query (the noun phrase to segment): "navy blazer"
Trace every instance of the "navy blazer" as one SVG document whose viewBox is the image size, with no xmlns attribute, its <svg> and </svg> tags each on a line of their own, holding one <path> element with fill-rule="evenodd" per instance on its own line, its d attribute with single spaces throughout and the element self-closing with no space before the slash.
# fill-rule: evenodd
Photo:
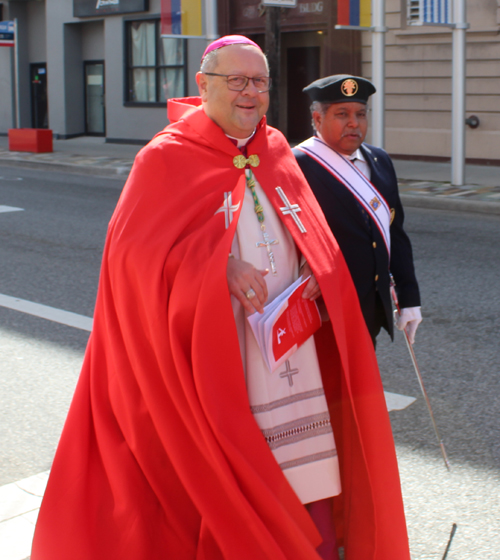
<svg viewBox="0 0 500 560">
<path fill-rule="evenodd" d="M 349 190 L 312 158 L 300 150 L 294 149 L 293 153 L 321 207 L 344 256 L 358 294 L 362 312 L 373 340 L 383 326 L 393 338 L 393 325 L 389 271 L 393 275 L 401 308 L 420 306 L 420 295 L 414 269 L 412 250 L 410 241 L 403 228 L 404 214 L 398 190 L 396 174 L 391 159 L 384 150 L 362 143 L 361 150 L 371 170 L 371 181 L 395 213 L 390 229 L 391 241 L 391 256 L 390 263 L 384 240 L 380 232 L 368 214 L 363 215 L 359 204 Z"/>
</svg>

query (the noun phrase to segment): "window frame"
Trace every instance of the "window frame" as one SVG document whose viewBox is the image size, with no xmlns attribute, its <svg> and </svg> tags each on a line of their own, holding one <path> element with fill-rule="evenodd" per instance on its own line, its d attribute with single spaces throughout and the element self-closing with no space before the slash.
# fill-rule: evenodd
<svg viewBox="0 0 500 560">
<path fill-rule="evenodd" d="M 162 70 L 171 69 L 183 69 L 183 96 L 187 96 L 187 87 L 188 83 L 187 74 L 187 39 L 179 37 L 182 42 L 182 46 L 183 64 L 159 64 L 160 56 L 160 50 L 162 45 L 161 36 L 161 20 L 159 15 L 147 15 L 149 16 L 129 18 L 124 19 L 124 25 L 123 29 L 124 37 L 124 78 L 123 105 L 126 107 L 160 107 L 165 108 L 167 104 L 163 101 L 135 101 L 131 99 L 131 78 L 133 70 L 137 68 L 154 69 L 155 77 L 155 97 L 159 100 L 161 83 L 160 77 Z M 131 28 L 132 24 L 137 22 L 140 23 L 155 23 L 155 64 L 150 66 L 132 65 L 132 53 Z"/>
</svg>

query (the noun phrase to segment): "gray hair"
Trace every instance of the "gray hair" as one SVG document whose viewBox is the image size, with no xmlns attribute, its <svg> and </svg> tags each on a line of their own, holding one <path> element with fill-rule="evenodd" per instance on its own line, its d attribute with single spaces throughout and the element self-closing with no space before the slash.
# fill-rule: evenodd
<svg viewBox="0 0 500 560">
<path fill-rule="evenodd" d="M 201 62 L 200 72 L 211 72 L 216 69 L 218 62 L 218 54 L 220 49 L 215 49 L 206 55 Z"/>
<path fill-rule="evenodd" d="M 331 102 L 327 102 L 313 101 L 310 107 L 311 114 L 312 116 L 313 112 L 318 112 L 324 117 L 326 114 L 331 105 L 335 104 Z M 313 130 L 317 130 L 315 123 L 313 118 L 311 121 L 313 129 Z"/>
</svg>

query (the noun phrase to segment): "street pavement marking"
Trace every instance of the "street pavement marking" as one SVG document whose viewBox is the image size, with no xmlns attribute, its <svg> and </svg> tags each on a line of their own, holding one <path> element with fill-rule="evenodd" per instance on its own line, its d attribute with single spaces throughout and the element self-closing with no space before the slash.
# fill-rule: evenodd
<svg viewBox="0 0 500 560">
<path fill-rule="evenodd" d="M 388 411 L 402 410 L 410 405 L 415 402 L 416 398 L 384 391 L 387 407 Z"/>
<path fill-rule="evenodd" d="M 0 205 L 0 213 L 13 212 L 20 211 L 24 211 L 24 209 L 22 208 Z"/>
<path fill-rule="evenodd" d="M 42 318 L 82 330 L 91 332 L 92 328 L 93 319 L 89 317 L 51 307 L 2 294 L 0 294 L 0 306 Z"/>
<path fill-rule="evenodd" d="M 1 294 L 0 295 L 0 306 L 42 318 L 76 328 L 90 332 L 92 328 L 93 319 L 89 317 L 66 311 L 40 304 Z M 402 410 L 412 404 L 416 398 L 384 391 L 388 411 Z"/>
</svg>

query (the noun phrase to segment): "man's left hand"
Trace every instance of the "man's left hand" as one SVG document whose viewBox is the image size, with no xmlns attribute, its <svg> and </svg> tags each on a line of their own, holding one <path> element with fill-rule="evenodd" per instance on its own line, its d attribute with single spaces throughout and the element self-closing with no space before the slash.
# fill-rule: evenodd
<svg viewBox="0 0 500 560">
<path fill-rule="evenodd" d="M 310 279 L 303 292 L 302 297 L 306 299 L 315 300 L 321 296 L 321 290 L 319 285 L 310 267 L 307 262 L 302 266 L 300 271 L 300 275 L 306 278 L 310 275 Z"/>
<path fill-rule="evenodd" d="M 409 308 L 401 308 L 399 315 L 396 315 L 395 324 L 398 329 L 402 331 L 406 329 L 407 334 L 411 344 L 413 345 L 415 340 L 415 334 L 417 330 L 418 326 L 422 320 L 421 309 L 420 307 L 413 307 Z"/>
</svg>

